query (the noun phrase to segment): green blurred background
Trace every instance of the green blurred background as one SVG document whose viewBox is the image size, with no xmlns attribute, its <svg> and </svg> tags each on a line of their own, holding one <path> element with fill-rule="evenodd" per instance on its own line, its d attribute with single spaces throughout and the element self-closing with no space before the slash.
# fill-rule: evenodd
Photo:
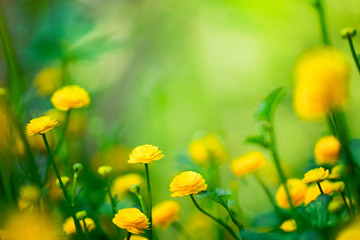
<svg viewBox="0 0 360 240">
<path fill-rule="evenodd" d="M 317 13 L 309 0 L 222 0 L 185 0 L 181 1 L 169 0 L 156 1 L 140 0 L 77 0 L 2 0 L 0 4 L 14 45 L 24 81 L 27 85 L 23 100 L 28 118 L 36 116 L 51 108 L 49 99 L 36 96 L 36 89 L 32 87 L 33 78 L 41 68 L 60 65 L 65 55 L 68 61 L 67 73 L 72 82 L 82 86 L 90 92 L 92 103 L 87 112 L 88 122 L 85 138 L 86 161 L 90 161 L 96 152 L 118 143 L 131 149 L 138 145 L 147 144 L 158 145 L 167 157 L 151 165 L 155 203 L 170 198 L 169 183 L 176 174 L 184 170 L 201 170 L 187 159 L 189 142 L 201 133 L 212 132 L 221 137 L 228 152 L 228 160 L 220 166 L 223 187 L 227 188 L 235 178 L 230 171 L 229 161 L 257 147 L 243 144 L 246 137 L 255 133 L 256 129 L 253 112 L 258 103 L 271 91 L 280 86 L 285 86 L 288 92 L 276 115 L 276 129 L 280 153 L 287 176 L 301 177 L 304 169 L 312 156 L 313 147 L 317 139 L 327 131 L 325 122 L 307 122 L 299 120 L 295 115 L 292 106 L 292 69 L 297 58 L 304 50 L 321 45 L 321 38 Z M 360 101 L 360 82 L 346 42 L 339 37 L 339 29 L 349 26 L 360 28 L 360 2 L 356 0 L 341 1 L 327 0 L 326 11 L 332 43 L 347 55 L 354 71 L 351 83 L 351 96 L 347 111 L 352 134 L 358 137 L 360 133 L 360 115 L 356 114 Z M 240 181 L 239 199 L 242 212 L 249 219 L 271 208 L 259 186 L 250 178 L 246 182 Z M 6 85 L 6 66 L 1 53 L 0 84 Z M 263 172 L 271 177 L 271 165 Z M 277 179 L 270 181 L 275 191 Z M 360 41 L 356 38 L 355 46 L 360 48 Z M 190 199 L 179 199 L 185 203 Z"/>
</svg>

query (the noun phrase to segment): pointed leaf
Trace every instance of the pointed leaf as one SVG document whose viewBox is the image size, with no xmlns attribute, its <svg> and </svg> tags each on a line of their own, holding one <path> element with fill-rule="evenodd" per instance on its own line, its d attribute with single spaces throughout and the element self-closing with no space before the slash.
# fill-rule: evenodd
<svg viewBox="0 0 360 240">
<path fill-rule="evenodd" d="M 276 89 L 272 92 L 260 103 L 255 111 L 255 117 L 259 120 L 265 121 L 269 121 L 271 120 L 276 109 L 278 105 L 285 95 L 286 93 L 285 89 L 282 87 Z"/>
</svg>

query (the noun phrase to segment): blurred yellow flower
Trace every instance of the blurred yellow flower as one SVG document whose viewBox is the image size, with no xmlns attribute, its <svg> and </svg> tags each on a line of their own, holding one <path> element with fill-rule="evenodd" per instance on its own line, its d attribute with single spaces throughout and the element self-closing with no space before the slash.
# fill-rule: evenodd
<svg viewBox="0 0 360 240">
<path fill-rule="evenodd" d="M 85 89 L 80 87 L 76 85 L 70 85 L 62 88 L 54 92 L 54 93 L 51 98 L 51 101 L 55 108 L 59 110 L 66 111 L 73 108 L 78 108 L 87 107 L 90 103 L 90 98 L 88 93 Z"/>
<path fill-rule="evenodd" d="M 169 225 L 178 220 L 179 216 L 180 206 L 178 202 L 170 200 L 166 201 L 164 201 L 158 204 L 153 208 L 152 212 L 153 222 L 153 226 L 155 226 L 163 228 L 167 228 Z"/>
<path fill-rule="evenodd" d="M 130 240 L 148 240 L 148 238 L 138 235 L 134 235 L 132 234 L 130 238 Z M 123 239 L 126 240 L 126 238 Z"/>
<path fill-rule="evenodd" d="M 305 194 L 305 193 L 307 189 L 307 185 L 303 183 L 300 179 L 295 178 L 292 178 L 288 179 L 286 184 L 289 190 L 289 192 L 292 202 L 295 207 L 299 206 L 304 202 Z M 285 209 L 289 209 L 290 207 L 286 193 L 283 185 L 281 185 L 277 191 L 275 196 L 278 206 Z"/>
<path fill-rule="evenodd" d="M 332 165 L 336 163 L 339 159 L 339 155 L 341 146 L 339 142 L 335 137 L 331 135 L 332 136 L 321 137 L 323 138 L 319 139 L 315 146 L 314 152 L 315 158 L 316 163 L 319 165 L 328 164 Z"/>
<path fill-rule="evenodd" d="M 307 184 L 315 182 L 320 182 L 327 178 L 327 177 L 329 174 L 329 170 L 326 170 L 322 167 L 318 168 L 312 169 L 305 173 L 304 177 L 302 180 L 303 183 L 307 183 Z"/>
<path fill-rule="evenodd" d="M 128 163 L 133 163 L 131 164 L 138 163 L 143 163 L 148 164 L 152 162 L 160 159 L 164 157 L 164 156 L 157 146 L 149 145 L 148 144 L 146 145 L 139 146 L 132 150 L 131 155 L 130 153 Z"/>
<path fill-rule="evenodd" d="M 10 240 L 56 240 L 65 239 L 61 234 L 61 230 L 55 225 L 52 219 L 45 215 L 40 214 L 36 212 L 27 213 L 26 211 L 21 213 L 17 213 L 12 215 L 6 219 L 4 228 L 3 229 L 5 233 L 6 238 L 3 239 Z"/>
<path fill-rule="evenodd" d="M 76 229 L 74 221 L 72 217 L 68 217 L 63 224 L 63 230 L 66 234 L 70 235 L 72 234 L 76 234 Z M 90 232 L 94 230 L 95 230 L 96 226 L 94 220 L 90 218 L 85 218 L 85 223 L 88 230 Z M 79 221 L 82 228 L 83 232 L 85 232 L 85 229 L 83 221 L 81 221 L 83 220 Z"/>
<path fill-rule="evenodd" d="M 331 201 L 328 206 L 328 210 L 331 212 L 336 212 L 340 210 L 345 207 L 344 202 L 341 196 L 335 196 Z M 348 198 L 346 196 L 345 198 L 348 205 L 349 207 L 350 205 L 350 203 Z"/>
<path fill-rule="evenodd" d="M 85 113 L 82 109 L 72 110 L 69 120 L 66 131 L 66 134 L 72 137 L 78 137 L 83 135 L 86 129 L 87 123 L 86 115 Z M 64 111 L 58 110 L 54 108 L 49 110 L 45 113 L 45 114 L 52 117 L 53 119 L 57 119 L 59 123 L 63 123 L 65 122 L 66 114 Z"/>
<path fill-rule="evenodd" d="M 354 220 L 339 233 L 336 239 L 337 240 L 359 240 L 360 238 L 360 218 L 358 217 Z"/>
<path fill-rule="evenodd" d="M 57 67 L 47 67 L 38 72 L 34 79 L 34 86 L 38 88 L 38 94 L 43 96 L 47 96 L 53 93 L 60 85 L 61 84 L 62 72 L 61 68 Z"/>
<path fill-rule="evenodd" d="M 343 181 L 336 181 L 338 182 L 333 182 L 332 185 L 333 191 L 336 192 L 344 192 L 345 186 L 345 185 Z"/>
<path fill-rule="evenodd" d="M 197 194 L 198 193 L 206 190 L 207 188 L 207 184 L 205 184 L 205 179 L 198 173 L 191 171 L 186 171 L 176 176 L 173 180 L 170 185 L 170 191 L 172 192 L 171 196 L 173 197 L 182 196 L 193 194 Z"/>
<path fill-rule="evenodd" d="M 260 152 L 258 151 L 254 151 L 247 154 L 232 161 L 231 166 L 231 168 L 234 173 L 237 177 L 241 177 L 247 174 L 256 172 L 257 171 L 262 168 L 266 165 L 266 159 L 264 155 Z"/>
<path fill-rule="evenodd" d="M 343 53 L 336 49 L 331 47 L 323 47 L 308 51 L 299 59 L 295 67 L 295 78 L 296 84 L 294 94 L 294 107 L 296 112 L 301 118 L 308 119 L 312 119 L 325 116 L 328 111 L 333 108 L 340 107 L 343 105 L 348 95 L 348 88 L 350 72 L 350 66 L 346 58 Z"/>
<path fill-rule="evenodd" d="M 331 170 L 330 175 L 329 173 L 328 178 L 333 180 L 338 179 L 340 179 L 344 171 L 345 167 L 343 164 L 341 164 L 334 166 Z"/>
<path fill-rule="evenodd" d="M 193 140 L 190 144 L 189 149 L 190 158 L 196 163 L 201 165 L 210 163 L 210 161 L 216 161 L 224 159 L 226 157 L 226 153 L 225 149 L 219 138 L 214 134 L 211 133 L 206 135 L 202 138 Z"/>
<path fill-rule="evenodd" d="M 148 229 L 150 224 L 147 217 L 138 209 L 136 208 L 125 208 L 127 209 L 122 209 L 118 211 L 118 212 L 112 220 L 113 223 L 120 228 L 125 229 L 129 232 L 136 234 L 144 233 L 143 229 Z"/>
<path fill-rule="evenodd" d="M 35 185 L 26 185 L 20 187 L 19 192 L 18 206 L 20 210 L 22 210 L 34 205 L 39 202 L 41 193 L 39 187 Z"/>
<path fill-rule="evenodd" d="M 70 178 L 67 176 L 63 176 L 62 175 L 61 180 L 63 183 L 65 187 L 69 185 L 70 181 Z M 59 179 L 56 179 L 56 186 L 60 188 L 61 187 L 60 184 Z"/>
<path fill-rule="evenodd" d="M 100 166 L 98 169 L 99 176 L 100 174 L 103 177 L 108 177 L 112 172 L 112 167 L 107 165 L 102 165 L 104 166 Z"/>
<path fill-rule="evenodd" d="M 37 134 L 43 134 L 49 131 L 55 127 L 58 126 L 58 122 L 55 120 L 51 119 L 51 117 L 49 116 L 44 116 L 42 117 L 41 117 L 30 120 L 30 123 L 27 124 L 26 129 L 26 133 L 29 137 L 30 136 Z"/>
<path fill-rule="evenodd" d="M 297 227 L 296 223 L 294 219 L 289 219 L 285 221 L 281 224 L 280 229 L 281 229 L 286 232 L 292 232 L 296 230 L 297 228 Z"/>
<path fill-rule="evenodd" d="M 308 187 L 306 192 L 305 195 L 305 201 L 304 199 L 305 206 L 316 199 L 321 193 L 319 187 L 318 188 L 317 184 L 313 184 Z M 320 183 L 322 189 L 325 195 L 326 194 L 331 195 L 333 192 L 333 183 L 327 180 L 325 180 Z"/>
<path fill-rule="evenodd" d="M 143 177 L 141 175 L 133 173 L 132 173 L 124 175 L 120 176 L 119 176 L 113 180 L 111 190 L 113 194 L 117 196 L 118 199 L 121 199 L 125 193 L 126 194 L 128 192 L 130 187 L 136 184 L 137 185 L 142 185 L 144 181 Z"/>
</svg>

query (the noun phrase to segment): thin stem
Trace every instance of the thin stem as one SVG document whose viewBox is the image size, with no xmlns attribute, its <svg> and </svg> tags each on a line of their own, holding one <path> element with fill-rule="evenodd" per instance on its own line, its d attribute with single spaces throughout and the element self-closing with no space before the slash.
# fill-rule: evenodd
<svg viewBox="0 0 360 240">
<path fill-rule="evenodd" d="M 322 0 L 316 0 L 315 4 L 315 8 L 317 9 L 319 15 L 319 19 L 321 28 L 322 36 L 323 43 L 326 45 L 331 45 L 330 40 L 327 28 L 326 18 L 325 14 L 324 5 L 324 1 Z"/>
<path fill-rule="evenodd" d="M 7 166 L 1 166 L 1 179 L 3 184 L 5 195 L 6 200 L 7 200 L 10 205 L 15 205 L 16 203 L 14 199 L 14 198 L 11 185 L 11 181 L 9 181 L 9 178 Z"/>
<path fill-rule="evenodd" d="M 145 215 L 149 215 L 148 214 L 145 207 L 142 195 L 139 193 L 135 193 L 140 203 L 140 205 Z"/>
<path fill-rule="evenodd" d="M 190 194 L 190 197 L 193 202 L 199 211 L 206 215 L 215 221 L 220 225 L 226 229 L 234 238 L 234 239 L 239 240 L 242 238 L 240 237 L 238 237 L 234 231 L 226 224 L 221 220 L 213 216 L 204 210 L 200 207 L 192 194 Z"/>
<path fill-rule="evenodd" d="M 316 182 L 322 196 L 324 193 L 321 186 L 319 181 Z"/>
<path fill-rule="evenodd" d="M 351 211 L 350 207 L 347 202 L 346 199 L 344 192 L 341 192 L 341 194 L 344 204 L 346 207 L 349 214 L 350 215 L 351 215 Z"/>
<path fill-rule="evenodd" d="M 150 227 L 149 234 L 149 240 L 151 240 L 153 239 L 152 226 L 152 205 L 151 188 L 150 179 L 149 168 L 148 164 L 145 163 L 145 168 L 147 184 L 148 198 L 148 210 L 149 224 L 150 222 L 149 229 Z"/>
<path fill-rule="evenodd" d="M 350 36 L 347 37 L 349 43 L 350 49 L 355 62 L 357 68 L 360 74 L 360 62 L 357 55 L 353 42 L 352 37 Z"/>
<path fill-rule="evenodd" d="M 110 200 L 112 211 L 113 216 L 115 216 L 116 212 L 116 203 L 115 199 L 112 194 L 110 182 L 107 176 L 105 179 L 107 187 L 107 192 L 110 199 Z M 115 225 L 116 230 L 117 238 L 118 239 L 120 235 L 120 230 Z"/>
<path fill-rule="evenodd" d="M 342 179 L 342 182 L 343 180 L 345 184 L 345 188 L 348 196 L 350 207 L 352 213 L 354 214 L 356 210 L 354 209 L 355 207 L 353 203 L 351 190 L 347 180 L 346 179 Z"/>
<path fill-rule="evenodd" d="M 127 238 L 125 239 L 130 240 L 131 236 L 131 232 L 128 232 L 127 237 Z"/>
<path fill-rule="evenodd" d="M 84 226 L 86 239 L 89 240 L 89 232 L 88 228 L 86 224 L 85 218 L 83 218 L 82 221 Z"/>
<path fill-rule="evenodd" d="M 185 239 L 190 240 L 191 238 L 189 234 L 186 230 L 179 222 L 176 221 L 172 223 L 171 226 L 182 235 Z"/>
<path fill-rule="evenodd" d="M 75 172 L 74 175 L 73 183 L 72 192 L 73 193 L 72 196 L 72 205 L 75 206 L 76 192 L 76 187 L 78 175 L 78 172 Z"/>
<path fill-rule="evenodd" d="M 72 217 L 74 221 L 78 238 L 81 239 L 83 238 L 83 234 L 82 229 L 78 220 L 76 217 L 76 214 L 74 208 L 71 203 L 70 199 L 64 184 L 63 183 L 61 179 L 61 176 L 56 165 L 53 155 L 51 151 L 45 134 L 41 134 L 49 156 L 49 160 L 51 163 L 55 172 L 57 178 L 59 182 L 61 188 L 63 192 L 63 194 L 70 209 Z"/>
</svg>

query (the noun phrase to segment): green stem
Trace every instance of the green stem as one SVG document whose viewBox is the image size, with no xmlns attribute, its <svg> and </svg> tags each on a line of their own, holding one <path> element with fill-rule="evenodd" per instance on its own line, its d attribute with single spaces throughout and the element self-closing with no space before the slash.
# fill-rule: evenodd
<svg viewBox="0 0 360 240">
<path fill-rule="evenodd" d="M 58 152 L 61 148 L 62 145 L 65 138 L 65 134 L 68 126 L 70 117 L 71 109 L 69 109 L 66 113 L 64 123 L 59 137 L 57 145 L 54 151 L 54 155 L 56 156 Z"/>
<path fill-rule="evenodd" d="M 130 240 L 131 236 L 131 232 L 128 232 L 127 237 L 127 238 L 125 239 Z"/>
<path fill-rule="evenodd" d="M 73 193 L 72 196 L 72 205 L 75 206 L 76 192 L 76 187 L 78 175 L 78 172 L 75 172 L 74 175 L 73 183 L 72 192 Z"/>
<path fill-rule="evenodd" d="M 175 221 L 175 222 L 172 223 L 171 226 L 182 235 L 185 239 L 190 240 L 191 238 L 189 234 L 186 230 L 180 223 Z"/>
<path fill-rule="evenodd" d="M 341 194 L 344 204 L 346 207 L 349 214 L 350 215 L 351 215 L 351 211 L 350 207 L 347 202 L 346 199 L 345 195 L 342 191 Z"/>
<path fill-rule="evenodd" d="M 59 182 L 61 188 L 63 192 L 63 194 L 70 209 L 72 217 L 74 221 L 78 239 L 82 239 L 83 238 L 83 234 L 81 226 L 76 216 L 75 210 L 71 203 L 71 201 L 68 194 L 64 184 L 63 183 L 61 179 L 61 176 L 56 165 L 53 155 L 51 151 L 45 134 L 41 134 L 49 156 L 49 160 L 51 163 L 55 172 L 57 178 Z"/>
<path fill-rule="evenodd" d="M 13 193 L 11 185 L 11 181 L 9 181 L 9 178 L 7 166 L 1 166 L 1 178 L 3 185 L 5 193 L 5 197 L 9 204 L 12 205 L 16 205 L 16 203 L 14 199 Z M 5 163 L 4 165 L 6 165 Z"/>
<path fill-rule="evenodd" d="M 355 207 L 353 203 L 352 197 L 352 193 L 350 187 L 350 185 L 349 185 L 347 180 L 343 178 L 342 180 L 345 184 L 345 188 L 349 199 L 350 208 L 352 213 L 354 214 L 356 212 Z"/>
<path fill-rule="evenodd" d="M 148 198 L 148 210 L 149 224 L 150 222 L 149 229 L 150 227 L 149 234 L 149 240 L 151 240 L 153 239 L 152 226 L 152 205 L 151 188 L 150 179 L 149 168 L 148 164 L 145 163 L 145 168 L 147 184 Z"/>
<path fill-rule="evenodd" d="M 321 186 L 319 181 L 316 181 L 318 187 L 320 191 L 321 195 L 325 194 L 324 193 Z"/>
<path fill-rule="evenodd" d="M 322 36 L 323 43 L 326 45 L 331 45 L 329 35 L 328 33 L 326 19 L 324 7 L 324 1 L 322 0 L 316 0 L 315 4 L 315 8 L 317 9 L 319 15 L 319 19 L 321 28 Z"/>
<path fill-rule="evenodd" d="M 110 200 L 112 211 L 113 217 L 115 216 L 116 212 L 116 202 L 114 197 L 113 196 L 111 189 L 111 185 L 109 180 L 108 177 L 105 177 L 105 181 L 106 181 L 108 197 L 110 198 Z M 119 239 L 120 233 L 120 232 L 119 228 L 115 226 L 116 230 L 116 233 L 117 237 L 115 238 Z"/>
<path fill-rule="evenodd" d="M 135 193 L 140 203 L 140 205 L 144 213 L 144 214 L 148 216 L 148 212 L 146 210 L 143 199 L 142 195 L 139 193 Z"/>
<path fill-rule="evenodd" d="M 234 239 L 239 240 L 241 240 L 241 237 L 237 236 L 235 232 L 226 224 L 221 220 L 213 216 L 204 210 L 200 207 L 192 194 L 190 194 L 190 197 L 193 202 L 199 211 L 206 215 L 217 222 L 217 223 L 223 227 L 232 235 Z"/>
<path fill-rule="evenodd" d="M 352 37 L 350 36 L 347 37 L 349 43 L 350 49 L 354 60 L 357 68 L 360 74 L 360 62 L 357 55 L 353 42 Z"/>
<path fill-rule="evenodd" d="M 85 218 L 83 218 L 82 221 L 84 226 L 86 239 L 89 240 L 89 232 L 88 228 L 86 224 Z"/>
</svg>

